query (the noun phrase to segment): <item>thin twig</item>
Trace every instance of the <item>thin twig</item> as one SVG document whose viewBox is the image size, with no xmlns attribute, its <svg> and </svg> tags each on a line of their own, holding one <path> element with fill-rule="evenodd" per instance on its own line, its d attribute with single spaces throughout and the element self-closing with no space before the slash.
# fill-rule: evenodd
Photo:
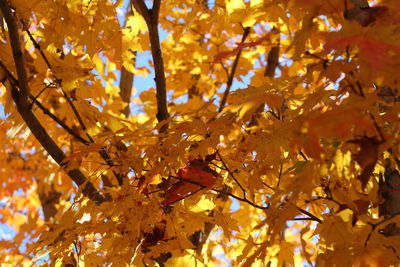
<svg viewBox="0 0 400 267">
<path fill-rule="evenodd" d="M 40 45 L 33 37 L 30 31 L 29 30 L 28 28 L 26 31 L 35 48 L 38 50 L 46 64 L 49 69 L 52 69 L 52 67 L 50 63 L 42 50 Z"/>
<path fill-rule="evenodd" d="M 266 111 L 273 115 L 274 118 L 278 120 L 280 120 L 280 119 L 279 115 L 275 115 L 277 114 L 272 110 L 270 110 Z M 262 109 L 261 112 L 264 108 L 264 104 L 262 104 Z"/>
<path fill-rule="evenodd" d="M 64 90 L 62 90 L 64 96 L 72 109 L 81 127 L 84 131 L 86 135 L 91 143 L 95 143 L 94 139 L 93 139 L 89 133 L 87 133 L 87 128 L 80 115 L 75 106 L 72 102 L 71 100 Z M 98 151 L 101 156 L 110 167 L 115 166 L 115 165 L 111 159 L 107 152 L 103 147 L 102 149 Z M 123 178 L 121 174 L 116 172 L 114 170 L 112 171 L 117 180 L 119 185 L 123 185 Z"/>
<path fill-rule="evenodd" d="M 219 166 L 216 164 L 212 162 L 208 163 L 218 168 L 219 169 L 226 171 L 228 171 L 228 170 L 220 166 Z"/>
<path fill-rule="evenodd" d="M 297 206 L 296 206 L 299 211 L 308 216 L 313 220 L 319 222 L 317 223 L 322 223 L 322 220 L 317 217 L 311 213 Z"/>
<path fill-rule="evenodd" d="M 271 186 L 267 184 L 263 181 L 262 180 L 263 185 L 272 190 L 272 191 L 276 191 L 276 189 Z"/>
<path fill-rule="evenodd" d="M 213 191 L 222 194 L 227 195 L 241 202 L 247 203 L 248 204 L 258 209 L 264 209 L 262 210 L 269 209 L 269 206 L 261 206 L 250 201 L 248 199 L 239 197 L 231 193 L 216 189 L 211 188 L 209 189 Z M 187 182 L 198 186 L 202 189 L 208 188 L 208 187 L 203 185 L 200 183 L 192 181 L 175 176 L 170 175 L 169 177 L 176 179 L 183 182 Z"/>
<path fill-rule="evenodd" d="M 223 62 L 221 61 L 220 63 L 222 67 L 226 74 L 227 78 L 228 80 L 230 76 L 230 75 L 229 71 Z"/>
<path fill-rule="evenodd" d="M 310 219 L 308 220 L 313 220 L 318 222 L 321 223 L 322 223 L 322 220 L 317 217 L 311 213 L 301 208 L 296 205 L 295 205 L 297 209 L 305 215 L 309 216 Z M 275 189 L 263 182 L 264 185 L 266 186 L 270 189 L 274 191 L 276 191 L 276 189 Z"/>
<path fill-rule="evenodd" d="M 280 183 L 282 174 L 283 164 L 282 165 L 281 163 L 278 177 L 278 181 L 276 187 L 279 188 Z"/>
<path fill-rule="evenodd" d="M 311 221 L 309 220 L 313 221 L 316 221 L 320 223 L 320 221 L 315 219 L 316 218 L 306 217 L 304 218 L 298 218 L 288 219 L 288 221 L 308 221 L 306 220 Z"/>
<path fill-rule="evenodd" d="M 308 161 L 308 159 L 302 151 L 300 149 L 299 155 L 301 155 L 304 160 L 307 161 Z"/>
<path fill-rule="evenodd" d="M 67 132 L 78 140 L 82 143 L 87 145 L 89 142 L 80 136 L 75 132 L 56 116 L 52 113 L 37 100 L 37 98 L 30 94 L 29 97 L 32 101 L 32 104 L 36 104 L 42 111 L 43 113 L 47 115 L 57 123 Z M 0 61 L 0 66 L 6 74 L 11 83 L 16 87 L 18 86 L 18 82 L 15 78 L 3 63 L 4 62 Z"/>
<path fill-rule="evenodd" d="M 62 121 L 56 116 L 52 113 L 51 114 L 50 110 L 45 107 L 36 99 L 31 95 L 30 96 L 30 97 L 35 104 L 41 109 L 43 113 L 47 115 L 52 119 L 58 124 L 68 133 L 82 143 L 86 145 L 90 144 L 91 143 L 83 138 L 69 127 Z"/>
<path fill-rule="evenodd" d="M 232 85 L 235 74 L 239 61 L 242 52 L 242 48 L 239 48 L 233 63 L 231 71 L 229 77 L 228 76 L 227 86 L 222 97 L 221 102 L 219 106 L 218 112 L 221 112 L 226 104 L 227 99 Z M 250 32 L 251 27 L 245 27 L 244 30 L 242 37 L 241 43 L 242 45 L 245 41 Z"/>
<path fill-rule="evenodd" d="M 64 97 L 71 108 L 79 123 L 82 129 L 85 133 L 91 143 L 95 143 L 93 138 L 87 133 L 87 129 L 78 111 L 70 98 L 65 91 L 61 88 L 60 88 L 62 92 Z M 48 60 L 46 56 L 42 51 L 40 46 L 30 33 L 28 33 L 29 36 L 34 45 L 34 47 L 40 51 L 40 54 L 46 63 L 49 69 L 52 70 L 52 67 Z M 106 163 L 111 167 L 115 165 L 113 162 L 105 149 L 100 149 L 99 153 Z M 113 172 L 113 173 L 117 180 L 119 185 L 123 185 L 123 178 L 121 174 L 114 171 Z M 58 78 L 54 72 L 53 73 L 54 78 L 55 76 L 55 81 L 60 87 L 62 86 L 61 81 L 62 80 Z"/>
<path fill-rule="evenodd" d="M 37 99 L 38 99 L 43 92 L 47 89 L 51 87 L 52 87 L 53 83 L 51 83 L 47 85 L 39 91 L 39 92 L 36 96 L 35 95 L 32 101 L 31 107 L 32 109 L 32 106 L 36 100 Z M 32 95 L 30 93 L 29 98 L 31 98 L 32 100 Z"/>
<path fill-rule="evenodd" d="M 235 182 L 237 183 L 241 190 L 242 190 L 244 199 L 246 199 L 246 190 L 244 188 L 239 182 L 227 166 L 224 161 L 221 155 L 218 150 L 216 152 L 218 155 L 224 167 Z"/>
</svg>

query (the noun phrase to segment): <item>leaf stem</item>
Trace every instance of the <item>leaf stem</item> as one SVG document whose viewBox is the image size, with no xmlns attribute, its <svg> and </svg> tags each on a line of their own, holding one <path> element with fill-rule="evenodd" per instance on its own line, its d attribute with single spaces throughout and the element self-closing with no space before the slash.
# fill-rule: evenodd
<svg viewBox="0 0 400 267">
<path fill-rule="evenodd" d="M 221 161 L 221 162 L 226 170 L 232 178 L 238 185 L 242 191 L 243 193 L 243 198 L 246 199 L 246 190 L 244 188 L 239 182 L 227 166 L 218 150 L 216 152 L 218 155 Z"/>
</svg>

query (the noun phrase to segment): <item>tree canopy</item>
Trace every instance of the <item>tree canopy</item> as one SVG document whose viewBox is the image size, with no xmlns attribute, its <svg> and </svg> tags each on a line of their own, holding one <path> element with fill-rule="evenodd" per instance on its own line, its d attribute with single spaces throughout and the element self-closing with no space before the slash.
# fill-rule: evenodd
<svg viewBox="0 0 400 267">
<path fill-rule="evenodd" d="M 6 266 L 50 265 L 55 266 L 178 266 L 386 266 L 400 264 L 400 184 L 399 129 L 400 115 L 399 76 L 396 69 L 400 67 L 400 6 L 396 0 L 367 1 L 363 0 L 214 0 L 134 1 L 110 0 L 0 0 L 0 102 L 4 112 L 1 116 L 0 147 L 1 174 L 0 179 L 0 261 Z"/>
</svg>

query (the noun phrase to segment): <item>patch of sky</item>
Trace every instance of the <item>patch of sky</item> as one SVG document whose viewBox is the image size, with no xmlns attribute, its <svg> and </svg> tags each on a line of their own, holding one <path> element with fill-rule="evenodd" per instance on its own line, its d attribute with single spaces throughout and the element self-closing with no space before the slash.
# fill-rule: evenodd
<svg viewBox="0 0 400 267">
<path fill-rule="evenodd" d="M 6 115 L 4 111 L 4 105 L 2 104 L 0 104 L 0 119 L 4 120 L 8 118 L 10 114 L 8 114 Z"/>
<path fill-rule="evenodd" d="M 3 223 L 1 223 L 0 226 L 0 240 L 2 241 L 11 240 L 16 237 L 17 232 L 7 224 Z"/>
<path fill-rule="evenodd" d="M 330 23 L 328 18 L 326 17 L 328 16 L 323 15 L 319 15 L 318 18 L 322 19 L 322 20 L 327 27 L 328 25 L 328 27 L 332 32 L 336 32 L 341 30 L 342 29 L 342 25 L 340 24 L 336 26 L 335 26 Z"/>
<path fill-rule="evenodd" d="M 26 194 L 27 193 L 20 188 L 18 189 L 13 192 L 13 196 L 25 196 Z"/>
<path fill-rule="evenodd" d="M 231 201 L 232 201 L 230 209 L 230 213 L 231 211 L 232 213 L 238 211 L 240 209 L 241 205 L 238 200 L 232 198 Z"/>
<path fill-rule="evenodd" d="M 151 88 L 155 88 L 154 73 L 153 67 L 151 66 L 152 56 L 150 51 L 146 51 L 142 52 L 137 52 L 136 59 L 136 68 L 146 67 L 151 72 L 145 77 L 138 75 L 134 76 L 134 82 L 133 86 L 135 89 L 135 93 L 131 96 L 134 98 L 138 98 L 141 92 L 145 91 Z M 130 1 L 125 0 L 121 8 L 117 9 L 117 14 L 118 20 L 121 25 L 124 25 L 127 8 Z M 161 42 L 166 39 L 169 33 L 160 26 L 158 28 Z M 136 104 L 131 102 L 130 107 L 132 114 L 136 114 L 140 113 L 140 108 L 138 108 Z M 118 69 L 117 72 L 118 80 L 114 81 L 114 85 L 118 86 L 120 78 L 120 72 Z M 148 8 L 152 8 L 152 1 L 145 1 Z M 100 77 L 99 77 L 102 81 L 103 86 L 107 85 L 105 81 Z M 100 56 L 101 60 L 106 60 L 104 56 Z M 95 71 L 93 72 L 98 75 Z"/>
</svg>

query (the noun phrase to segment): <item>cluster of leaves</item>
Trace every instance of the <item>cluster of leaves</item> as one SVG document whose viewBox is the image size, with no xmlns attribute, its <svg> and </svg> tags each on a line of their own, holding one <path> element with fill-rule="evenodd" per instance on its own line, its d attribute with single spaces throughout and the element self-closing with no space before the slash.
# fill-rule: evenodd
<svg viewBox="0 0 400 267">
<path fill-rule="evenodd" d="M 389 200 L 399 201 L 399 113 L 400 109 L 397 70 L 400 65 L 400 8 L 396 0 L 377 1 L 376 6 L 370 8 L 367 1 L 319 0 L 215 0 L 133 1 L 129 3 L 124 25 L 120 25 L 118 18 L 124 1 L 96 0 L 40 0 L 1 0 L 0 66 L 1 100 L 5 114 L 0 126 L 1 196 L 0 222 L 13 228 L 17 234 L 1 241 L 0 262 L 12 264 L 102 265 L 112 263 L 116 266 L 183 265 L 300 266 L 306 262 L 323 266 L 344 266 L 359 265 L 384 266 L 400 262 L 397 221 L 400 209 Z M 130 100 L 132 78 L 138 75 L 155 77 L 155 88 L 142 90 Z M 151 65 L 140 65 L 138 59 L 149 51 L 152 56 Z M 129 104 L 139 111 L 129 114 Z M 167 34 L 160 39 L 160 28 Z"/>
</svg>

